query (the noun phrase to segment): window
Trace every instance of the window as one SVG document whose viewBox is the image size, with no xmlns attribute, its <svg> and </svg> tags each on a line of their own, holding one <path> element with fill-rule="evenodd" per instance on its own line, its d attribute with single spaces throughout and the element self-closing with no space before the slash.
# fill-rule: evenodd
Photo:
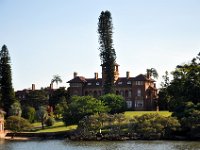
<svg viewBox="0 0 200 150">
<path fill-rule="evenodd" d="M 125 97 L 128 97 L 128 90 L 126 90 L 125 93 Z"/>
<path fill-rule="evenodd" d="M 96 82 L 96 85 L 99 85 L 99 82 Z"/>
<path fill-rule="evenodd" d="M 132 108 L 132 101 L 126 101 L 127 105 L 127 108 Z"/>
<path fill-rule="evenodd" d="M 136 100 L 135 103 L 135 108 L 143 108 L 144 102 L 143 104 L 143 100 Z"/>
<path fill-rule="evenodd" d="M 72 83 L 71 82 L 70 87 L 81 87 L 83 85 L 80 83 Z"/>
<path fill-rule="evenodd" d="M 143 85 L 144 84 L 143 81 L 136 81 L 136 85 Z"/>
<path fill-rule="evenodd" d="M 92 83 L 87 83 L 87 85 L 92 85 Z"/>
<path fill-rule="evenodd" d="M 127 84 L 130 85 L 131 85 L 131 81 L 128 81 Z"/>
<path fill-rule="evenodd" d="M 118 82 L 119 85 L 123 84 L 121 83 L 123 82 Z"/>
<path fill-rule="evenodd" d="M 141 96 L 141 89 L 137 89 L 137 96 Z"/>
<path fill-rule="evenodd" d="M 130 89 L 128 92 L 128 97 L 131 98 L 132 97 L 132 93 Z"/>
<path fill-rule="evenodd" d="M 123 96 L 124 96 L 124 91 L 120 91 L 120 95 Z"/>
</svg>

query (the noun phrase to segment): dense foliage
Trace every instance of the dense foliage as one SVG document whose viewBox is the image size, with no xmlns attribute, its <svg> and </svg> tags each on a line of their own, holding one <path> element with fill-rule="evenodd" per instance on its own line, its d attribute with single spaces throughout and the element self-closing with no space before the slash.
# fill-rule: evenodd
<svg viewBox="0 0 200 150">
<path fill-rule="evenodd" d="M 96 114 L 89 116 L 85 117 L 80 121 L 79 121 L 76 138 L 81 138 L 87 140 L 92 140 L 96 139 L 99 135 L 100 134 L 103 138 L 111 140 L 111 139 L 118 140 L 123 139 L 123 137 L 126 137 L 130 139 L 159 139 L 170 138 L 174 136 L 174 132 L 178 131 L 180 126 L 179 122 L 176 118 L 172 117 L 164 117 L 157 114 L 145 114 L 141 116 L 137 116 L 130 120 L 129 120 L 122 114 L 116 114 L 112 115 L 106 114 Z"/>
<path fill-rule="evenodd" d="M 32 126 L 29 122 L 29 121 L 21 117 L 17 116 L 11 116 L 7 118 L 6 121 L 5 128 L 8 130 L 10 130 L 16 133 L 17 132 L 26 131 L 31 129 L 32 127 Z"/>
<path fill-rule="evenodd" d="M 200 138 L 200 103 L 196 104 L 195 104 L 192 102 L 184 102 L 186 103 L 181 103 L 174 111 L 172 115 L 177 117 L 180 121 L 182 129 L 182 133 L 191 139 Z"/>
<path fill-rule="evenodd" d="M 168 104 L 169 109 L 173 111 L 182 103 L 186 102 L 190 102 L 190 101 L 196 104 L 200 102 L 200 52 L 196 57 L 191 60 L 192 61 L 186 64 L 180 65 L 178 65 L 175 70 L 175 71 L 172 72 L 173 78 L 174 79 L 169 82 L 168 73 L 166 73 L 163 77 L 165 81 L 164 82 L 162 85 L 162 89 L 161 87 L 159 95 L 160 96 L 160 100 Z"/>
<path fill-rule="evenodd" d="M 103 87 L 104 91 L 105 94 L 114 92 L 114 74 L 116 55 L 115 51 L 113 47 L 113 43 L 112 34 L 113 34 L 112 29 L 113 29 L 111 13 L 108 11 L 102 11 L 100 16 L 99 18 L 98 27 L 99 39 L 100 49 L 99 47 L 100 53 L 100 57 L 102 62 L 102 66 L 104 69 L 106 75 L 104 79 L 105 80 L 104 83 Z"/>
<path fill-rule="evenodd" d="M 38 110 L 40 106 L 47 106 L 48 104 L 48 92 L 43 89 L 39 90 L 29 91 L 31 92 L 27 93 L 26 98 L 22 103 L 23 106 L 29 106 L 33 107 L 37 110 Z"/>
<path fill-rule="evenodd" d="M 109 107 L 110 109 L 109 113 L 113 113 L 112 114 L 116 113 L 120 113 L 125 111 L 127 107 L 127 105 L 124 99 L 121 95 L 109 94 L 107 94 L 102 96 L 99 98 L 103 103 L 104 101 L 105 105 Z"/>
<path fill-rule="evenodd" d="M 66 125 L 73 124 L 77 124 L 83 117 L 92 115 L 98 113 L 107 112 L 108 110 L 104 103 L 90 96 L 74 96 L 73 98 L 72 96 L 72 101 L 68 106 L 68 107 L 63 115 L 63 121 L 64 121 Z"/>
<path fill-rule="evenodd" d="M 65 105 L 67 101 L 66 98 L 67 100 L 67 90 L 66 92 L 65 88 L 60 88 L 55 90 L 54 90 L 50 96 L 49 99 L 49 104 L 54 110 L 57 104 Z"/>
<path fill-rule="evenodd" d="M 9 115 L 13 116 L 17 116 L 21 117 L 22 112 L 21 105 L 19 102 L 14 102 L 11 106 L 9 110 Z"/>
<path fill-rule="evenodd" d="M 0 53 L 0 90 L 1 96 L 0 107 L 2 107 L 7 113 L 8 116 L 9 114 L 9 110 L 11 106 L 16 100 L 14 94 L 14 92 L 12 84 L 12 77 L 11 70 L 10 59 L 9 52 L 6 45 L 3 45 L 1 50 Z"/>
<path fill-rule="evenodd" d="M 49 118 L 47 110 L 48 109 L 44 106 L 40 106 L 38 110 L 36 112 L 37 118 L 41 123 L 43 129 L 44 127 L 45 121 Z"/>
<path fill-rule="evenodd" d="M 161 108 L 165 109 L 169 108 L 173 113 L 173 116 L 176 116 L 180 122 L 181 123 L 182 135 L 187 137 L 190 138 L 200 138 L 200 120 L 199 116 L 200 112 L 200 62 L 200 53 L 188 63 L 187 64 L 179 65 L 176 67 L 175 71 L 172 72 L 173 78 L 169 83 L 169 79 L 167 71 L 164 77 L 163 75 L 164 82 L 162 84 L 162 88 L 160 89 L 159 98 L 159 104 Z"/>
<path fill-rule="evenodd" d="M 35 119 L 36 112 L 35 108 L 30 106 L 27 106 L 23 108 L 22 111 L 22 117 L 23 117 L 29 121 L 30 123 L 34 123 Z"/>
<path fill-rule="evenodd" d="M 173 137 L 174 136 L 173 132 L 177 130 L 180 126 L 180 125 L 179 121 L 175 118 L 171 117 L 164 117 L 157 114 L 146 114 L 138 117 L 137 116 L 133 119 L 130 122 L 129 127 L 129 131 L 132 136 L 136 136 L 140 138 L 141 139 L 157 139 Z"/>
<path fill-rule="evenodd" d="M 55 120 L 51 115 L 47 120 L 46 118 L 45 125 L 48 126 L 53 126 L 55 122 Z"/>
</svg>

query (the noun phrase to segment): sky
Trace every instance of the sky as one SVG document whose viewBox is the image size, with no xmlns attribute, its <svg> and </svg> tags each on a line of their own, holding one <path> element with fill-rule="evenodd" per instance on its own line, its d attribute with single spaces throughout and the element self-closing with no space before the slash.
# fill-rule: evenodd
<svg viewBox="0 0 200 150">
<path fill-rule="evenodd" d="M 157 83 L 158 88 L 166 69 L 169 72 L 173 71 L 177 65 L 187 63 L 200 52 L 200 0 L 102 0 L 0 0 L 0 46 L 7 45 L 11 57 L 12 77 L 13 86 L 15 90 L 21 90 L 31 88 L 32 83 L 36 85 L 36 89 L 49 86 L 54 74 L 55 75 L 59 74 L 63 82 L 54 87 L 69 86 L 66 82 L 73 78 L 73 72 L 77 72 L 79 76 L 84 76 L 88 78 L 94 77 L 94 72 L 98 72 L 101 78 L 101 73 L 97 27 L 98 21 L 101 11 L 110 11 L 112 15 L 113 31 L 113 43 L 117 58 L 116 62 L 120 65 L 119 69 L 121 78 L 126 76 L 126 71 L 130 71 L 130 75 L 133 77 L 141 74 L 145 74 L 147 68 L 154 68 L 158 71 L 159 75 Z"/>
</svg>

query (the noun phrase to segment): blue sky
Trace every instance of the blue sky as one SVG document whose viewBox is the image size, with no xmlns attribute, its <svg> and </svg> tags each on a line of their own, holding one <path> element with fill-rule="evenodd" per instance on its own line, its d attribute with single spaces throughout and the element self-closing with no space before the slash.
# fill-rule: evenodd
<svg viewBox="0 0 200 150">
<path fill-rule="evenodd" d="M 47 0 L 0 0 L 0 46 L 6 44 L 10 53 L 12 66 L 13 84 L 15 90 L 21 90 L 26 88 L 30 88 L 32 83 L 36 84 L 36 88 L 44 87 L 48 87 L 54 74 L 59 74 L 64 82 L 58 86 L 69 86 L 65 83 L 72 78 L 74 70 L 80 75 L 87 77 L 93 77 L 96 71 L 101 77 L 101 69 L 100 65 L 98 36 L 97 29 L 98 17 L 102 11 L 109 10 L 112 14 L 114 30 L 113 40 L 117 58 L 117 63 L 120 64 L 120 76 L 125 76 L 126 71 L 130 71 L 132 77 L 145 72 L 147 68 L 156 68 L 160 76 L 157 83 L 160 84 L 161 78 L 166 70 L 173 71 L 176 65 L 188 62 L 200 52 L 200 0 L 103 0 Z"/>
</svg>

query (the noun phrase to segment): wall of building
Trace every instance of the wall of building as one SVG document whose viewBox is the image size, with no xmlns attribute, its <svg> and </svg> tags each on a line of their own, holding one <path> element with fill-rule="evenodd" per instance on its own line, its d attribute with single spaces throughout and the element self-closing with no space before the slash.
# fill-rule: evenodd
<svg viewBox="0 0 200 150">
<path fill-rule="evenodd" d="M 3 138 L 5 136 L 4 125 L 4 118 L 2 117 L 0 117 L 0 138 Z"/>
</svg>

